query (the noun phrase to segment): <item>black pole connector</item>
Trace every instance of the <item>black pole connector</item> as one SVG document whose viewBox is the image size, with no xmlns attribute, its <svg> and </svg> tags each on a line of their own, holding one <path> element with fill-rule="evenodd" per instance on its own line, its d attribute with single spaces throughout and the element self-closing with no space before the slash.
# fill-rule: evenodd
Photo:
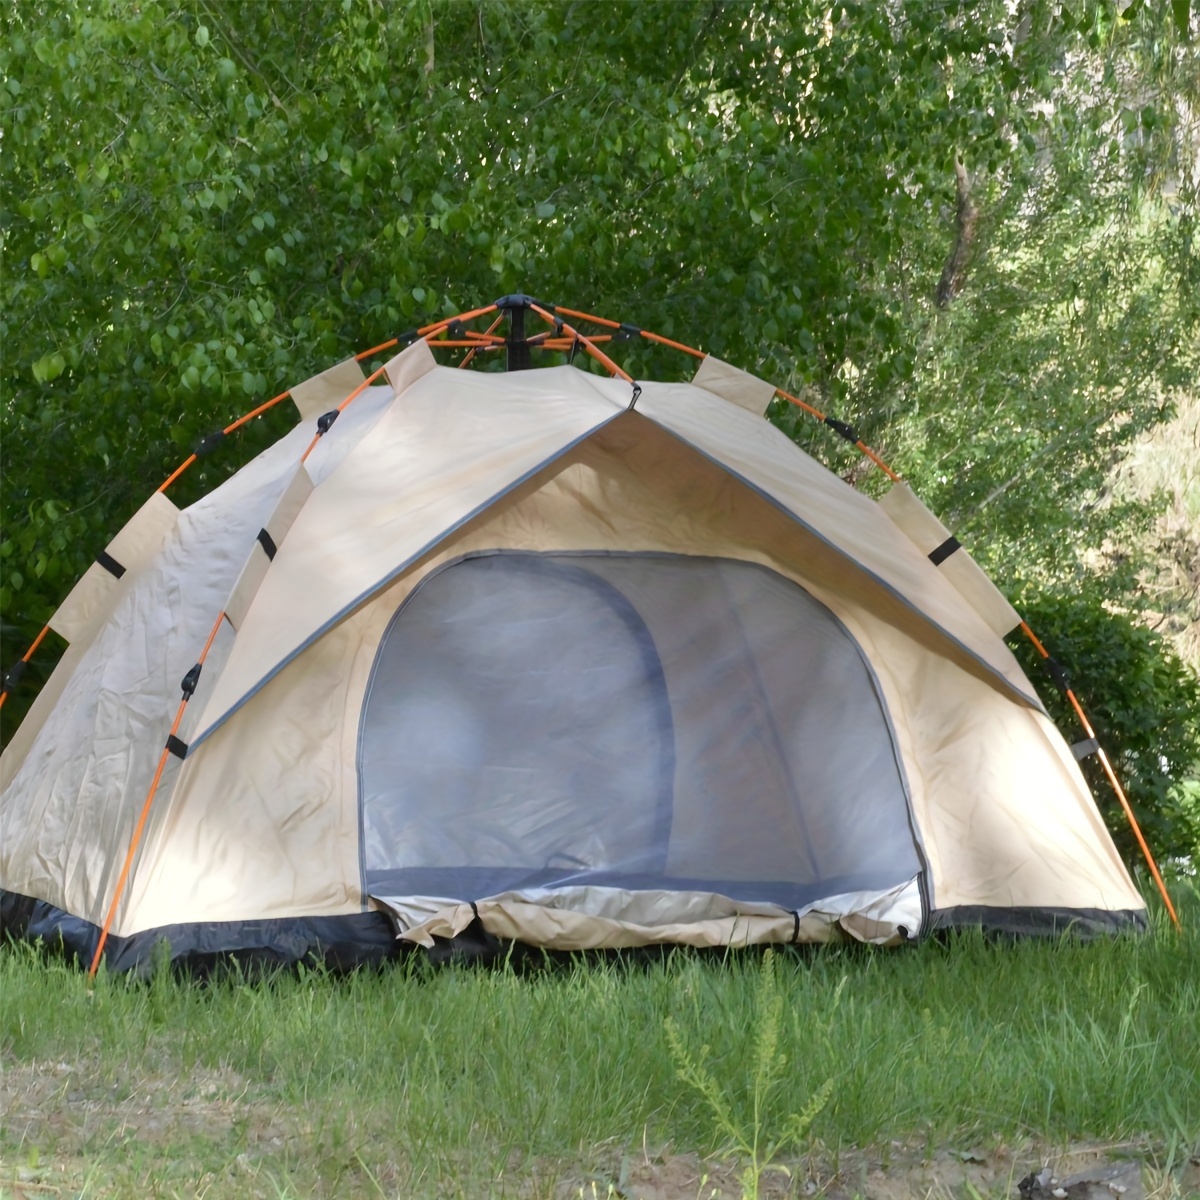
<svg viewBox="0 0 1200 1200">
<path fill-rule="evenodd" d="M 828 415 L 823 418 L 823 422 L 850 443 L 856 444 L 861 440 L 859 434 L 852 426 L 833 417 Z"/>
<path fill-rule="evenodd" d="M 503 310 L 518 308 L 524 309 L 534 304 L 552 313 L 556 311 L 556 306 L 551 303 L 542 301 L 523 293 L 514 293 L 503 296 L 494 302 L 494 307 Z"/>
<path fill-rule="evenodd" d="M 420 330 L 415 328 L 398 335 L 397 340 L 398 344 L 414 342 L 420 335 Z"/>
<path fill-rule="evenodd" d="M 196 458 L 204 458 L 220 447 L 226 436 L 224 429 L 205 435 L 197 444 L 193 452 Z"/>
<path fill-rule="evenodd" d="M 614 341 L 622 341 L 640 338 L 642 334 L 642 330 L 638 327 L 629 323 L 622 322 L 618 331 L 613 335 Z"/>
<path fill-rule="evenodd" d="M 456 318 L 447 326 L 446 331 L 450 339 L 462 339 L 466 333 L 466 328 L 462 322 Z"/>
<path fill-rule="evenodd" d="M 632 382 L 632 394 L 630 402 L 627 407 L 626 412 L 634 411 L 636 405 L 642 393 L 642 389 L 638 383 Z"/>
<path fill-rule="evenodd" d="M 202 664 L 197 663 L 187 672 L 181 681 L 180 686 L 184 697 L 189 699 L 195 692 L 202 670 Z"/>
<path fill-rule="evenodd" d="M 506 370 L 511 371 L 529 369 L 532 365 L 530 347 L 525 334 L 525 306 L 515 304 L 506 308 L 509 324 L 508 336 L 506 340 Z"/>
<path fill-rule="evenodd" d="M 1043 665 L 1047 673 L 1059 691 L 1065 694 L 1070 688 L 1070 677 L 1065 667 L 1051 656 L 1043 660 Z"/>
<path fill-rule="evenodd" d="M 173 734 L 169 735 L 165 744 L 165 749 L 175 756 L 182 760 L 187 757 L 188 749 L 188 744 Z"/>
<path fill-rule="evenodd" d="M 318 436 L 324 436 L 336 421 L 340 414 L 338 408 L 327 412 L 320 416 L 317 422 Z"/>
<path fill-rule="evenodd" d="M 27 666 L 26 660 L 22 659 L 16 662 L 3 679 L 3 689 L 6 693 L 12 691 L 19 682 L 23 675 Z"/>
</svg>

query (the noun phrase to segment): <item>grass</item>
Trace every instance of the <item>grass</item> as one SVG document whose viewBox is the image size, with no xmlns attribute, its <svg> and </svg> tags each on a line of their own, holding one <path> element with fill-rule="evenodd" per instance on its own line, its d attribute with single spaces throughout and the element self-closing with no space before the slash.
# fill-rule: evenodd
<svg viewBox="0 0 1200 1200">
<path fill-rule="evenodd" d="M 1096 942 L 989 942 L 971 935 L 906 951 L 843 947 L 775 954 L 773 977 L 784 1000 L 775 1042 L 785 1068 L 768 1092 L 756 1086 L 757 1015 L 763 1007 L 761 955 L 676 953 L 653 965 L 607 960 L 524 974 L 503 970 L 401 968 L 337 979 L 310 973 L 198 985 L 161 972 L 149 983 L 103 978 L 92 993 L 80 973 L 19 946 L 0 951 L 0 1187 L 16 1195 L 306 1196 L 592 1195 L 600 1175 L 609 1189 L 633 1151 L 720 1152 L 724 1145 L 705 1096 L 684 1081 L 667 1032 L 683 1046 L 708 1048 L 703 1062 L 733 1121 L 758 1126 L 769 1141 L 832 1079 L 832 1090 L 810 1128 L 828 1164 L 856 1147 L 920 1144 L 926 1157 L 936 1149 L 1027 1140 L 1060 1145 L 1077 1138 L 1136 1142 L 1181 1164 L 1200 1147 L 1200 898 L 1186 884 L 1179 889 L 1185 935 L 1158 926 L 1150 937 Z M 794 1162 L 807 1146 L 786 1146 Z"/>
</svg>

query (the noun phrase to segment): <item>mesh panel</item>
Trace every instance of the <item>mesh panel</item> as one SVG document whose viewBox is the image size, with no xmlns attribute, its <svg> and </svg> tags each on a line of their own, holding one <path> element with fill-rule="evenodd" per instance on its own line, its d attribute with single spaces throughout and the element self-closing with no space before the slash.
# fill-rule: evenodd
<svg viewBox="0 0 1200 1200">
<path fill-rule="evenodd" d="M 377 657 L 364 710 L 360 752 L 365 862 L 369 892 L 475 899 L 515 888 L 584 883 L 632 888 L 688 888 L 795 907 L 838 892 L 891 887 L 916 875 L 918 864 L 892 743 L 874 684 L 856 645 L 829 611 L 798 586 L 765 568 L 744 562 L 656 554 L 586 555 L 504 553 L 466 559 L 425 579 L 393 618 Z"/>
</svg>

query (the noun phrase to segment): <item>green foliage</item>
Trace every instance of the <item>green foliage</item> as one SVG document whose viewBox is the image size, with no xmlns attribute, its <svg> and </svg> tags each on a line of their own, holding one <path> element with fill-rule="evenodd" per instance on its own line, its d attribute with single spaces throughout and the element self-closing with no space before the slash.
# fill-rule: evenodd
<svg viewBox="0 0 1200 1200">
<path fill-rule="evenodd" d="M 1043 595 L 1022 605 L 1028 621 L 1068 672 L 1072 689 L 1080 700 L 1127 793 L 1137 819 L 1156 857 L 1190 857 L 1200 863 L 1200 683 L 1161 637 L 1125 614 L 1112 612 L 1096 597 L 1081 594 L 1072 596 Z M 1126 860 L 1134 867 L 1142 860 L 1140 850 L 1096 756 L 1084 759 L 1082 769 Z M 1084 738 L 1072 706 L 1049 681 L 1033 648 L 1023 640 L 1014 646 L 1029 676 L 1036 681 L 1048 710 L 1070 742 Z"/>
<path fill-rule="evenodd" d="M 1200 99 L 1200 57 L 1180 5 L 984 3 L 653 0 L 606 6 L 509 0 L 407 4 L 182 0 L 25 0 L 0 14 L 0 254 L 0 395 L 4 464 L 0 490 L 0 660 L 13 662 L 110 536 L 205 434 L 312 372 L 424 322 L 518 289 L 636 323 L 708 350 L 812 398 L 878 444 L 1004 585 L 1091 592 L 1128 607 L 1137 563 L 1100 575 L 1088 551 L 1147 522 L 1150 505 L 1105 494 L 1113 466 L 1134 436 L 1163 417 L 1200 374 L 1200 237 L 1186 121 Z M 287 427 L 283 405 L 191 470 L 171 494 L 186 505 Z M 880 486 L 851 451 L 792 407 L 771 413 L 784 430 L 858 486 Z M 947 308 L 934 303 L 936 284 L 960 231 L 955 163 L 961 161 L 977 216 L 962 290 Z M 632 374 L 682 378 L 692 361 L 637 342 L 619 349 Z M 49 643 L 2 714 L 10 730 L 52 660 Z"/>
<path fill-rule="evenodd" d="M 943 316 L 919 359 L 911 389 L 912 401 L 890 427 L 908 478 L 1006 591 L 1035 580 L 1044 587 L 1085 588 L 1115 599 L 1130 596 L 1139 562 L 1130 557 L 1119 570 L 1096 571 L 1097 550 L 1119 529 L 1129 537 L 1145 526 L 1151 506 L 1111 496 L 1112 470 L 1138 434 L 1167 416 L 1184 388 L 1200 375 L 1200 341 L 1185 342 L 1174 357 L 1163 360 L 1163 331 L 1188 323 L 1178 311 L 1172 277 L 1160 269 L 1159 228 L 1118 238 L 1091 225 L 1115 220 L 1108 205 L 1097 203 L 1089 215 L 1074 211 L 1047 214 L 1031 230 L 1019 214 L 997 209 L 998 235 L 1014 249 L 1009 257 L 979 264 L 972 291 Z"/>
<path fill-rule="evenodd" d="M 648 3 L 600 8 L 510 2 L 421 6 L 116 3 L 45 2 L 7 10 L 0 52 L 0 99 L 5 127 L 3 376 L 5 545 L 20 567 L 5 579 L 0 606 L 32 633 L 119 523 L 205 432 L 311 372 L 422 321 L 522 287 L 679 336 L 793 386 L 807 385 L 886 441 L 899 413 L 930 411 L 916 368 L 938 354 L 928 298 L 952 237 L 953 158 L 962 152 L 985 177 L 993 167 L 1019 205 L 1037 143 L 1062 134 L 1042 111 L 1063 83 L 1062 55 L 1087 34 L 1034 3 L 1027 14 L 1038 34 L 1013 41 L 1017 28 L 1003 3 L 943 8 L 916 0 L 896 6 L 793 4 Z M 636 373 L 683 374 L 688 361 L 635 348 L 626 363 Z M 1096 457 L 1085 438 L 1043 458 L 1045 469 Z M 207 460 L 179 494 L 185 501 L 229 468 Z M 1062 207 L 1072 181 L 1036 203 Z M 1148 12 L 1129 28 L 1163 37 Z M 965 356 L 993 338 L 986 328 L 971 335 Z M 1051 281 L 1047 299 L 1069 295 L 1070 281 Z"/>
<path fill-rule="evenodd" d="M 789 1063 L 780 1046 L 784 1003 L 772 950 L 764 952 L 757 983 L 753 1023 L 755 1042 L 751 1062 L 751 1110 L 744 1121 L 739 1119 L 730 1100 L 706 1063 L 711 1048 L 704 1044 L 697 1053 L 690 1052 L 676 1023 L 668 1016 L 664 1031 L 680 1080 L 701 1095 L 721 1133 L 728 1141 L 725 1151 L 745 1160 L 742 1176 L 743 1200 L 757 1200 L 763 1174 L 771 1168 L 783 1148 L 798 1149 L 818 1115 L 825 1109 L 833 1089 L 833 1079 L 826 1080 L 798 1112 L 790 1112 L 777 1128 L 769 1132 L 764 1126 L 768 1103 L 784 1078 Z M 847 979 L 843 977 L 833 995 L 832 1007 L 835 1012 Z"/>
</svg>

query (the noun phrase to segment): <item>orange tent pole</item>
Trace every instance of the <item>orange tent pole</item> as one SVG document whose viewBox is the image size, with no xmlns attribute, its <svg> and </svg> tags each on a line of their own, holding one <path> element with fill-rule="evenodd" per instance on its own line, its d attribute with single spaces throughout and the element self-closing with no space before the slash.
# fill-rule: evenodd
<svg viewBox="0 0 1200 1200">
<path fill-rule="evenodd" d="M 368 376 L 342 401 L 331 411 L 335 414 L 340 414 L 349 404 L 366 390 L 379 376 L 383 375 L 386 369 L 386 365 L 378 368 Z M 318 430 L 304 452 L 300 460 L 301 464 L 306 461 L 320 440 L 331 427 L 337 416 L 325 423 L 330 414 L 326 413 L 318 419 Z"/>
<path fill-rule="evenodd" d="M 0 707 L 2 707 L 10 691 L 22 674 L 25 666 L 30 660 L 50 630 L 48 623 L 41 630 L 15 667 L 4 676 L 3 684 L 0 688 Z"/>
<path fill-rule="evenodd" d="M 1097 743 L 1097 754 L 1109 783 L 1120 803 L 1175 928 L 1180 930 L 1181 924 L 1158 867 L 1126 795 L 1104 750 L 1099 744 L 1095 731 L 1073 690 L 1063 682 L 1061 686 L 1063 693 L 1071 704 L 1087 738 Z M 1042 658 L 1048 661 L 1051 655 L 1026 622 L 1022 619 L 1020 627 Z"/>
<path fill-rule="evenodd" d="M 634 385 L 634 380 L 610 358 L 596 347 L 589 338 L 583 335 L 565 322 L 559 321 L 549 312 L 537 305 L 531 303 L 528 307 L 557 329 L 559 326 L 573 338 L 578 339 L 584 346 L 588 353 L 608 369 L 610 373 L 621 378 Z"/>
<path fill-rule="evenodd" d="M 258 406 L 229 424 L 221 430 L 221 435 L 226 436 L 240 428 L 256 417 L 264 413 L 278 404 L 290 395 L 289 389 Z M 197 461 L 199 455 L 193 452 L 179 467 L 175 469 L 159 487 L 158 492 L 164 492 L 193 464 Z"/>
<path fill-rule="evenodd" d="M 198 456 L 193 452 L 171 473 L 157 489 L 158 493 L 163 493 L 192 465 L 197 461 Z"/>
<path fill-rule="evenodd" d="M 399 344 L 399 338 L 393 338 L 387 341 L 362 352 L 358 353 L 354 356 L 355 360 L 360 362 L 383 350 L 391 348 Z"/>
<path fill-rule="evenodd" d="M 706 353 L 697 349 L 645 330 L 640 330 L 640 336 L 657 344 L 681 351 L 699 359 L 707 357 Z"/>
<path fill-rule="evenodd" d="M 124 893 L 130 870 L 144 831 L 153 799 L 161 780 L 171 749 L 171 741 L 176 736 L 188 703 L 194 691 L 196 681 L 226 614 L 222 610 L 213 626 L 197 662 L 184 680 L 184 693 L 171 726 L 167 742 L 160 755 L 159 761 L 132 835 L 88 972 L 89 981 L 95 977 L 118 905 Z"/>
<path fill-rule="evenodd" d="M 504 320 L 505 315 L 502 311 L 492 323 L 487 330 L 485 336 L 491 336 Z M 480 347 L 471 349 L 460 364 L 458 369 L 464 369 L 470 365 Z"/>
<path fill-rule="evenodd" d="M 620 330 L 620 323 L 590 314 L 556 305 L 555 312 L 564 314 L 578 319 L 588 321 L 611 329 Z"/>
<path fill-rule="evenodd" d="M 417 335 L 422 337 L 447 327 L 456 322 L 462 323 L 480 316 L 496 311 L 496 304 L 489 305 L 452 316 L 425 326 L 417 330 Z"/>
</svg>

